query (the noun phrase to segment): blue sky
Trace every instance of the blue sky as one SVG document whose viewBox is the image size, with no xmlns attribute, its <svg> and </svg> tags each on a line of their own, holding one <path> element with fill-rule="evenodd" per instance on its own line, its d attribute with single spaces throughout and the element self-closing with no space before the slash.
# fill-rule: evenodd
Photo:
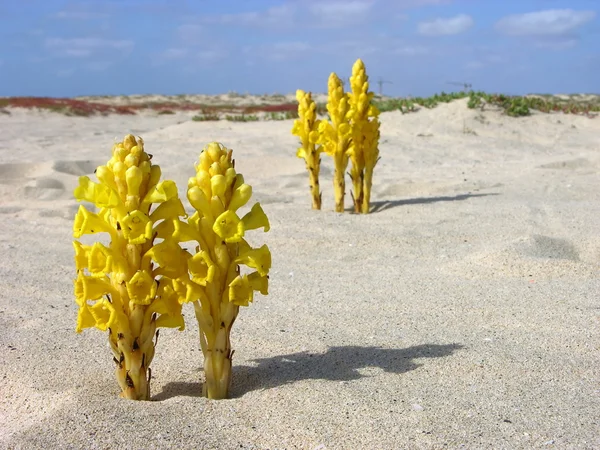
<svg viewBox="0 0 600 450">
<path fill-rule="evenodd" d="M 375 91 L 379 77 L 390 83 L 383 84 L 384 94 L 399 96 L 420 95 L 462 89 L 447 82 L 468 82 L 477 90 L 512 94 L 539 93 L 600 93 L 600 1 L 594 0 L 223 0 L 66 0 L 0 0 L 0 96 L 67 96 L 159 93 L 164 94 L 246 92 L 255 94 L 294 92 L 297 88 L 325 93 L 328 75 L 333 71 L 346 78 L 355 59 L 363 58 Z"/>
</svg>

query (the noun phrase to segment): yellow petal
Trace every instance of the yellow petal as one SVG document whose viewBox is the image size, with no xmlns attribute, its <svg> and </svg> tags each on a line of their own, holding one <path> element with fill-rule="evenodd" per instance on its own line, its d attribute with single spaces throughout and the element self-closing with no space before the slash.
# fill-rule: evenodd
<svg viewBox="0 0 600 450">
<path fill-rule="evenodd" d="M 96 176 L 100 182 L 114 191 L 118 193 L 118 189 L 115 181 L 113 172 L 106 166 L 98 166 L 96 170 Z"/>
<path fill-rule="evenodd" d="M 170 219 L 185 216 L 186 214 L 185 210 L 179 198 L 178 197 L 174 197 L 169 200 L 159 205 L 150 215 L 150 219 L 155 223 L 161 220 Z"/>
<path fill-rule="evenodd" d="M 127 195 L 132 196 L 140 196 L 140 188 L 143 178 L 142 172 L 140 168 L 135 165 L 131 165 L 126 171 Z"/>
<path fill-rule="evenodd" d="M 77 241 L 73 241 L 73 244 L 75 252 L 75 265 L 77 271 L 82 270 L 86 268 L 88 263 L 88 253 L 90 249 L 90 246 L 84 245 Z"/>
<path fill-rule="evenodd" d="M 78 238 L 85 234 L 92 234 L 96 233 L 107 232 L 114 236 L 115 231 L 109 224 L 96 214 L 89 211 L 82 205 L 80 205 L 73 224 L 73 234 L 75 238 Z"/>
<path fill-rule="evenodd" d="M 261 276 L 267 275 L 271 267 L 271 254 L 266 244 L 257 249 L 250 249 L 240 254 L 235 261 L 240 264 L 244 264 L 252 268 L 256 269 Z"/>
<path fill-rule="evenodd" d="M 213 231 L 222 239 L 229 243 L 239 242 L 242 238 L 244 234 L 244 224 L 233 211 L 226 211 L 219 215 L 213 224 Z"/>
<path fill-rule="evenodd" d="M 187 253 L 175 242 L 171 238 L 153 246 L 145 255 L 145 257 L 149 257 L 158 264 L 159 268 L 154 271 L 154 275 L 162 275 L 173 278 L 177 278 L 183 273 L 187 271 Z"/>
<path fill-rule="evenodd" d="M 235 189 L 232 195 L 229 205 L 227 209 L 234 212 L 238 209 L 246 204 L 249 200 L 252 194 L 252 187 L 246 184 L 243 184 L 236 189 Z"/>
<path fill-rule="evenodd" d="M 110 302 L 106 300 L 96 302 L 93 306 L 92 305 L 89 309 L 95 321 L 95 326 L 102 331 L 104 331 L 108 328 L 111 327 L 115 320 L 116 314 L 115 308 L 113 306 Z"/>
<path fill-rule="evenodd" d="M 212 196 L 218 196 L 223 202 L 225 198 L 225 193 L 227 186 L 226 179 L 224 175 L 216 175 L 211 178 L 211 186 Z"/>
<path fill-rule="evenodd" d="M 173 328 L 177 328 L 182 332 L 185 328 L 184 319 L 182 315 L 169 315 L 161 314 L 156 321 L 156 327 Z"/>
<path fill-rule="evenodd" d="M 182 308 L 178 298 L 178 294 L 174 290 L 170 279 L 162 278 L 156 299 L 152 303 L 149 308 L 153 312 L 155 312 L 160 315 L 156 322 L 156 327 L 179 328 L 179 331 L 183 331 L 185 327 L 184 320 L 181 312 Z"/>
<path fill-rule="evenodd" d="M 136 304 L 143 305 L 147 305 L 151 303 L 156 294 L 156 282 L 147 271 L 142 270 L 138 270 L 134 275 L 129 282 L 126 282 L 126 286 L 130 301 Z"/>
<path fill-rule="evenodd" d="M 262 208 L 259 203 L 255 203 L 250 212 L 245 215 L 242 219 L 243 226 L 245 230 L 251 230 L 260 228 L 264 228 L 264 231 L 267 232 L 270 230 L 270 224 L 268 219 Z"/>
<path fill-rule="evenodd" d="M 84 275 L 80 270 L 74 282 L 74 291 L 77 303 L 81 305 L 88 300 L 97 300 L 108 294 L 112 294 L 114 290 L 108 277 L 93 277 Z"/>
<path fill-rule="evenodd" d="M 247 275 L 238 275 L 229 285 L 229 301 L 239 306 L 248 306 L 253 299 L 253 290 L 248 279 Z"/>
<path fill-rule="evenodd" d="M 249 273 L 248 278 L 249 282 L 253 290 L 258 291 L 263 295 L 268 295 L 268 280 L 269 280 L 268 276 L 261 276 L 258 272 L 254 272 L 250 274 Z"/>
<path fill-rule="evenodd" d="M 121 203 L 117 193 L 107 186 L 93 182 L 86 176 L 79 177 L 79 186 L 75 189 L 74 194 L 75 198 L 79 201 L 87 201 L 94 204 L 99 207 L 114 207 Z"/>
<path fill-rule="evenodd" d="M 180 303 L 187 302 L 192 302 L 197 300 L 201 298 L 203 288 L 198 285 L 197 284 L 183 278 L 178 279 L 173 281 L 173 285 L 174 289 L 178 296 L 178 300 Z"/>
<path fill-rule="evenodd" d="M 88 267 L 92 276 L 104 276 L 112 271 L 112 251 L 99 242 L 95 242 L 92 246 L 89 253 L 88 262 Z"/>
<path fill-rule="evenodd" d="M 132 244 L 142 244 L 152 238 L 152 231 L 153 223 L 146 214 L 139 210 L 135 210 L 129 213 L 121 220 L 121 228 L 123 232 L 123 236 Z"/>
<path fill-rule="evenodd" d="M 214 263 L 211 259 L 209 253 L 205 251 L 200 251 L 190 258 L 188 262 L 189 270 L 193 281 L 198 284 L 204 286 L 208 283 L 212 282 L 214 278 L 216 268 Z"/>
<path fill-rule="evenodd" d="M 87 303 L 83 303 L 79 308 L 77 320 L 76 332 L 80 334 L 82 330 L 86 328 L 92 328 L 96 326 L 96 321 L 94 317 L 91 312 Z"/>
<path fill-rule="evenodd" d="M 176 196 L 177 196 L 177 188 L 176 183 L 170 180 L 166 180 L 159 183 L 153 188 L 150 190 L 143 200 L 143 204 L 154 203 L 162 203 L 167 201 Z"/>
<path fill-rule="evenodd" d="M 190 203 L 195 210 L 201 213 L 206 217 L 213 218 L 208 198 L 202 189 L 196 186 L 194 186 L 188 189 L 188 199 Z"/>
</svg>

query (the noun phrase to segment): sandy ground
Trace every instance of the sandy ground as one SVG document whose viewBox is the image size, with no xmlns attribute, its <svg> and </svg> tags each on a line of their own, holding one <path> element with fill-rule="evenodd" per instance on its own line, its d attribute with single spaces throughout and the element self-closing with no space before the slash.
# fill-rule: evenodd
<svg viewBox="0 0 600 450">
<path fill-rule="evenodd" d="M 240 123 L 190 121 L 191 113 L 80 118 L 20 110 L 0 116 L 0 448 L 176 448 L 263 449 L 528 448 L 600 449 L 600 179 L 600 118 L 538 113 L 516 120 L 493 110 L 468 110 L 465 99 L 403 116 L 400 112 L 382 114 L 381 160 L 375 171 L 372 215 L 334 214 L 331 160 L 324 158 L 321 180 L 325 209 L 311 211 L 305 163 L 295 157 L 296 138 L 290 134 L 292 121 Z M 215 139 L 234 149 L 236 164 L 271 219 L 272 231 L 263 236 L 273 254 L 270 293 L 242 311 L 233 329 L 234 363 L 233 399 L 213 402 L 199 397 L 202 360 L 192 308 L 186 304 L 186 331 L 162 330 L 153 364 L 152 403 L 121 400 L 105 335 L 95 329 L 75 334 L 76 310 L 72 290 L 74 271 L 71 227 L 78 204 L 71 197 L 78 178 L 108 160 L 113 141 L 131 132 L 142 136 L 165 176 L 175 180 L 183 191 L 202 146 Z"/>
</svg>

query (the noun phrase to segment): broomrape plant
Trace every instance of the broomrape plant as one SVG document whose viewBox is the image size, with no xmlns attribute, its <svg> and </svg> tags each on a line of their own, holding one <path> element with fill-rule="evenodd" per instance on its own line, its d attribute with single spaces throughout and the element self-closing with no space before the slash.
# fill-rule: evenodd
<svg viewBox="0 0 600 450">
<path fill-rule="evenodd" d="M 188 270 L 174 282 L 181 301 L 193 303 L 200 331 L 200 342 L 204 358 L 204 369 L 206 380 L 203 386 L 203 395 L 212 399 L 228 398 L 230 388 L 233 351 L 230 340 L 231 329 L 241 306 L 249 306 L 255 291 L 268 295 L 268 275 L 271 265 L 271 254 L 266 244 L 254 249 L 244 238 L 247 231 L 263 228 L 265 232 L 270 230 L 269 220 L 258 202 L 248 212 L 240 218 L 237 211 L 251 199 L 252 187 L 244 183 L 244 176 L 235 172 L 232 151 L 216 143 L 210 143 L 201 154 L 196 169 L 196 176 L 189 179 L 187 196 L 195 211 L 186 223 L 176 218 L 172 221 L 170 230 L 179 242 L 193 242 L 196 247 L 194 255 L 187 253 L 185 260 Z M 241 274 L 240 266 L 245 266 L 253 271 L 247 274 Z"/>
<path fill-rule="evenodd" d="M 151 156 L 145 153 L 143 139 L 129 135 L 113 147 L 113 155 L 106 165 L 97 167 L 96 173 L 99 183 L 95 183 L 85 176 L 81 177 L 74 193 L 76 200 L 91 202 L 100 210 L 96 214 L 81 204 L 74 220 L 73 234 L 76 239 L 88 234 L 107 233 L 111 239 L 108 247 L 98 241 L 89 246 L 74 240 L 77 277 L 74 282 L 75 299 L 79 307 L 76 332 L 95 327 L 108 333 L 109 343 L 114 356 L 117 380 L 122 390 L 121 397 L 137 400 L 148 400 L 150 396 L 150 367 L 155 351 L 154 337 L 158 338 L 158 327 L 184 328 L 181 307 L 168 270 L 154 267 L 153 261 L 168 261 L 172 240 L 168 235 L 160 234 L 154 224 L 168 218 L 183 216 L 185 212 L 177 194 L 175 183 L 171 181 L 160 181 L 161 171 L 159 166 L 151 164 Z M 162 243 L 154 244 L 157 237 L 165 239 Z"/>
<path fill-rule="evenodd" d="M 301 145 L 297 151 L 297 157 L 304 159 L 309 175 L 310 188 L 312 197 L 312 209 L 321 209 L 321 194 L 319 184 L 320 162 L 320 153 L 323 151 L 322 146 L 317 144 L 319 137 L 319 122 L 316 111 L 317 106 L 312 98 L 312 94 L 297 89 L 296 98 L 298 102 L 298 114 L 299 118 L 295 120 L 292 130 L 292 134 L 299 137 Z"/>
<path fill-rule="evenodd" d="M 348 98 L 343 89 L 343 85 L 340 79 L 335 73 L 331 73 L 328 82 L 328 98 L 327 109 L 331 122 L 327 121 L 321 121 L 318 128 L 319 134 L 318 143 L 322 144 L 325 153 L 333 158 L 335 168 L 333 186 L 334 184 L 335 212 L 344 212 L 345 182 L 345 173 L 348 163 L 348 149 L 351 142 L 351 128 L 348 122 L 347 117 L 349 110 Z"/>
<path fill-rule="evenodd" d="M 216 143 L 209 144 L 201 154 L 195 176 L 189 180 L 187 196 L 196 211 L 191 217 L 187 217 L 173 181 L 160 181 L 161 171 L 159 166 L 151 164 L 151 155 L 145 153 L 142 139 L 129 135 L 113 147 L 113 155 L 106 165 L 97 167 L 96 173 L 99 183 L 82 176 L 74 193 L 76 200 L 91 202 L 100 210 L 96 213 L 81 205 L 73 223 L 73 234 L 77 239 L 87 234 L 106 233 L 111 238 L 108 246 L 99 242 L 89 245 L 74 241 L 77 276 L 74 282 L 75 301 L 79 307 L 76 331 L 94 327 L 107 332 L 116 365 L 116 376 L 124 398 L 149 401 L 151 372 L 149 367 L 154 355 L 159 326 L 184 329 L 181 303 L 193 302 L 200 329 L 200 343 L 204 355 L 205 381 L 202 394 L 213 399 L 226 398 L 230 392 L 232 354 L 230 332 L 241 306 L 249 306 L 255 291 L 268 294 L 268 273 L 271 266 L 271 255 L 267 245 L 254 249 L 244 238 L 247 231 L 259 228 L 269 231 L 269 222 L 258 202 L 241 219 L 236 212 L 250 200 L 252 189 L 235 170 L 231 151 Z M 184 250 L 179 244 L 189 242 L 195 243 L 195 252 Z M 240 265 L 255 270 L 249 273 L 241 273 Z"/>
<path fill-rule="evenodd" d="M 316 106 L 312 100 L 311 95 L 301 90 L 297 90 L 298 110 L 300 119 L 295 122 L 292 133 L 301 137 L 302 146 L 296 155 L 304 158 L 311 178 L 311 190 L 313 194 L 313 209 L 321 209 L 321 195 L 318 189 L 320 160 L 319 153 L 323 151 L 334 159 L 334 182 L 335 212 L 344 212 L 345 180 L 345 171 L 349 161 L 353 162 L 350 172 L 353 188 L 352 195 L 355 213 L 368 213 L 370 209 L 370 199 L 374 169 L 379 159 L 379 143 L 380 133 L 379 110 L 373 103 L 374 94 L 369 91 L 368 78 L 363 61 L 358 59 L 353 66 L 349 80 L 351 91 L 346 94 L 343 89 L 343 83 L 335 73 L 331 74 L 328 81 L 328 96 L 327 109 L 330 120 L 316 120 Z"/>
<path fill-rule="evenodd" d="M 359 213 L 368 213 L 370 208 L 370 198 L 374 168 L 379 159 L 378 143 L 379 139 L 379 111 L 375 105 L 371 104 L 374 94 L 369 91 L 369 83 L 364 64 L 359 58 L 353 66 L 350 81 L 351 91 L 349 95 L 350 110 L 348 114 L 350 118 L 352 140 L 349 150 L 350 159 L 352 163 L 350 174 L 354 190 L 354 212 Z"/>
</svg>

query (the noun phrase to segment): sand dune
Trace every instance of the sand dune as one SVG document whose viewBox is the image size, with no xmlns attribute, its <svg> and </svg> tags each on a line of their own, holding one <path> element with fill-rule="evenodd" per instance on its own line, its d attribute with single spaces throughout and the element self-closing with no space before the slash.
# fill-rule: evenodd
<svg viewBox="0 0 600 450">
<path fill-rule="evenodd" d="M 583 116 L 535 113 L 525 118 L 511 118 L 494 109 L 470 110 L 463 99 L 411 114 L 382 113 L 381 160 L 375 170 L 372 215 L 334 214 L 331 161 L 324 157 L 322 173 L 323 211 L 312 211 L 304 162 L 295 157 L 296 138 L 290 134 L 292 120 L 253 123 L 191 122 L 191 114 L 75 117 L 16 109 L 0 117 L 0 387 L 0 446 L 4 448 L 292 448 L 323 449 L 460 448 L 600 448 L 600 300 L 600 120 Z M 106 337 L 96 330 L 75 334 L 76 308 L 71 290 L 74 276 L 71 222 L 78 205 L 71 196 L 79 175 L 89 175 L 109 158 L 112 143 L 129 132 L 142 136 L 166 178 L 174 179 L 183 190 L 202 146 L 216 139 L 234 150 L 237 171 L 243 173 L 271 220 L 272 230 L 264 237 L 273 254 L 270 293 L 242 311 L 233 331 L 234 361 L 233 400 L 213 402 L 199 397 L 202 361 L 192 309 L 185 308 L 187 330 L 162 332 L 152 367 L 152 403 L 120 400 Z"/>
</svg>

